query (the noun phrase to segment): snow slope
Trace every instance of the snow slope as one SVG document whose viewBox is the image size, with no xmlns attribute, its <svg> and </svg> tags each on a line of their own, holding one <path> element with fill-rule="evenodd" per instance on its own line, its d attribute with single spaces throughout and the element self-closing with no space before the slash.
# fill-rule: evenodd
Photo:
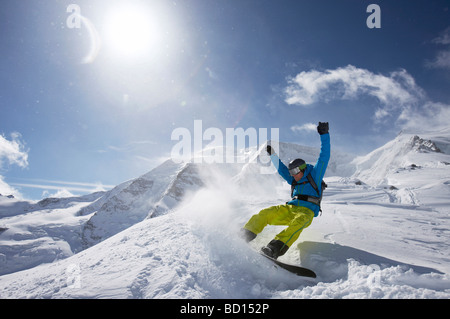
<svg viewBox="0 0 450 319">
<path fill-rule="evenodd" d="M 418 135 L 401 133 L 392 141 L 365 156 L 357 158 L 352 162 L 357 170 L 354 176 L 374 186 L 384 186 L 391 189 L 392 201 L 415 205 L 430 207 L 445 214 L 449 213 L 450 183 L 449 175 L 450 167 L 450 128 L 439 132 Z"/>
<path fill-rule="evenodd" d="M 323 215 L 318 217 L 282 259 L 314 269 L 319 277 L 315 279 L 305 279 L 276 268 L 270 262 L 252 251 L 269 242 L 282 227 L 269 226 L 248 246 L 235 235 L 251 215 L 268 206 L 283 203 L 289 195 L 289 186 L 276 174 L 261 174 L 267 162 L 263 147 L 247 151 L 246 156 L 260 159 L 254 163 L 234 164 L 175 164 L 170 162 L 137 179 L 123 184 L 100 197 L 92 197 L 90 201 L 66 201 L 67 207 L 24 212 L 23 205 L 15 200 L 0 198 L 0 262 L 2 266 L 16 263 L 4 250 L 8 248 L 19 255 L 23 252 L 14 246 L 25 241 L 14 237 L 21 232 L 38 237 L 34 230 L 26 227 L 29 220 L 49 225 L 49 218 L 55 219 L 60 231 L 57 235 L 49 233 L 50 226 L 41 227 L 40 236 L 61 243 L 72 242 L 61 234 L 76 232 L 67 230 L 70 225 L 78 224 L 78 246 L 82 239 L 90 238 L 83 250 L 71 249 L 63 256 L 55 256 L 51 249 L 42 249 L 35 255 L 51 257 L 38 266 L 13 270 L 0 276 L 0 298 L 450 298 L 450 292 L 450 198 L 447 194 L 450 178 L 450 156 L 446 147 L 450 134 L 439 132 L 419 139 L 435 141 L 441 152 L 416 147 L 420 142 L 408 143 L 415 136 L 403 136 L 347 166 L 348 156 L 336 156 L 326 178 L 329 187 L 324 198 Z M 280 143 L 280 156 L 284 162 L 299 156 L 311 162 L 319 151 L 290 144 Z M 353 165 L 359 168 L 353 177 L 350 173 Z M 90 224 L 96 232 L 85 229 Z M 332 176 L 343 171 L 345 176 Z M 157 182 L 160 186 L 151 190 Z"/>
<path fill-rule="evenodd" d="M 99 201 L 94 203 L 82 210 L 81 214 L 87 214 L 94 211 L 95 213 L 83 227 L 82 239 L 84 247 L 89 247 L 147 218 L 156 217 L 164 214 L 177 205 L 189 191 L 194 191 L 200 188 L 203 184 L 198 175 L 196 164 L 186 163 L 177 164 L 168 159 L 167 161 L 148 173 L 138 178 L 120 185 L 113 189 Z"/>
<path fill-rule="evenodd" d="M 82 228 L 89 216 L 77 216 L 78 211 L 103 195 L 103 191 L 85 196 L 66 198 L 48 198 L 35 203 L 0 196 L 0 275 L 34 267 L 42 263 L 47 263 L 71 256 L 75 252 L 81 250 L 82 246 L 81 238 Z"/>
</svg>

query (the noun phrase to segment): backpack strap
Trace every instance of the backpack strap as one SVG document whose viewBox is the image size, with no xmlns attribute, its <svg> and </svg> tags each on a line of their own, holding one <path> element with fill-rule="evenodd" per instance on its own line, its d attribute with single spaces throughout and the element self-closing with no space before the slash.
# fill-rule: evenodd
<svg viewBox="0 0 450 319">
<path fill-rule="evenodd" d="M 293 193 L 295 189 L 295 188 L 297 185 L 301 185 L 304 184 L 302 185 L 309 183 L 309 181 L 305 181 L 301 183 L 298 182 L 294 179 L 293 183 L 291 185 L 291 197 L 293 197 Z"/>
<path fill-rule="evenodd" d="M 317 185 L 311 175 L 312 174 L 308 174 L 307 177 L 308 180 L 311 185 L 315 190 L 318 196 L 320 197 L 320 195 Z"/>
<path fill-rule="evenodd" d="M 322 212 L 321 206 L 320 206 L 322 198 L 322 194 L 320 194 L 319 190 L 316 183 L 312 177 L 310 173 L 307 176 L 307 181 L 300 183 L 294 180 L 292 184 L 291 185 L 291 197 L 294 199 L 302 200 L 310 202 L 319 206 L 320 212 Z M 309 182 L 316 192 L 318 196 L 318 197 L 303 195 L 296 195 L 294 198 L 293 194 L 295 187 L 296 186 L 300 184 L 305 184 Z M 322 180 L 322 193 L 324 192 L 323 191 L 327 186 Z"/>
</svg>

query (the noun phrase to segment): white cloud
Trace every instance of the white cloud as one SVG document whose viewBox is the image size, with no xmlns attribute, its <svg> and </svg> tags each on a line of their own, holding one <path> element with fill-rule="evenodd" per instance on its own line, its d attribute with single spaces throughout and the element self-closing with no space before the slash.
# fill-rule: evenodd
<svg viewBox="0 0 450 319">
<path fill-rule="evenodd" d="M 436 130 L 449 127 L 450 119 L 450 105 L 442 103 L 428 101 L 419 107 L 412 107 L 404 108 L 398 119 L 399 123 L 404 130 L 409 130 L 416 131 L 420 130 L 424 131 L 431 130 Z"/>
<path fill-rule="evenodd" d="M 42 193 L 42 197 L 45 198 L 65 198 L 72 197 L 76 196 L 69 191 L 65 189 L 61 189 L 54 193 L 50 193 L 50 192 L 46 190 Z"/>
<path fill-rule="evenodd" d="M 0 194 L 4 196 L 10 195 L 14 195 L 16 197 L 21 197 L 20 194 L 17 189 L 14 188 L 9 185 L 3 180 L 3 176 L 0 175 Z"/>
<path fill-rule="evenodd" d="M 4 169 L 5 163 L 8 165 L 16 165 L 22 168 L 28 167 L 28 151 L 24 150 L 24 143 L 22 142 L 20 133 L 15 132 L 11 134 L 11 140 L 6 139 L 3 135 L 0 135 L 0 170 Z M 16 197 L 22 197 L 18 190 L 13 187 L 9 185 L 4 181 L 4 177 L 0 175 L 0 194 L 7 195 L 13 195 Z"/>
<path fill-rule="evenodd" d="M 40 189 L 44 190 L 44 194 L 50 194 L 49 191 L 53 190 L 57 192 L 51 197 L 62 197 L 61 194 L 66 194 L 68 197 L 71 192 L 87 193 L 91 193 L 99 191 L 104 191 L 112 188 L 116 185 L 104 185 L 101 183 L 92 183 L 74 182 L 60 181 L 48 180 L 36 179 L 32 179 L 25 183 L 12 183 L 13 186 L 28 188 Z"/>
<path fill-rule="evenodd" d="M 349 66 L 323 71 L 314 70 L 300 73 L 290 80 L 285 92 L 287 104 L 306 106 L 322 101 L 328 102 L 334 100 L 354 100 L 370 95 L 379 101 L 379 106 L 372 115 L 376 123 L 389 116 L 397 116 L 396 123 L 403 129 L 410 129 L 423 130 L 447 127 L 450 120 L 450 105 L 431 101 L 427 97 L 423 89 L 418 86 L 412 76 L 405 70 L 392 72 L 387 75 L 376 74 L 368 70 Z M 450 43 L 450 28 L 438 39 L 439 43 Z M 292 131 L 300 131 L 309 129 L 307 125 L 291 127 Z M 450 67 L 450 51 L 448 61 Z"/>
<path fill-rule="evenodd" d="M 312 123 L 307 123 L 300 126 L 301 125 L 295 125 L 291 127 L 291 130 L 295 132 L 306 132 L 317 131 L 317 125 Z"/>
<path fill-rule="evenodd" d="M 24 168 L 28 166 L 28 152 L 24 148 L 24 144 L 21 140 L 21 136 L 20 133 L 15 132 L 11 134 L 12 141 L 8 140 L 2 135 L 0 135 L 0 168 L 3 168 L 4 162 L 8 162 L 8 164 L 13 165 L 17 165 L 20 167 Z"/>
<path fill-rule="evenodd" d="M 426 62 L 426 66 L 433 68 L 437 68 L 450 69 L 450 27 L 447 28 L 447 29 L 443 31 L 439 37 L 435 38 L 432 42 L 438 45 L 442 45 L 446 46 L 446 49 L 438 51 L 438 52 L 434 60 Z"/>
<path fill-rule="evenodd" d="M 439 68 L 450 69 L 450 50 L 445 51 L 445 50 L 438 52 L 436 58 L 432 61 L 426 63 L 426 66 L 433 68 Z"/>
<path fill-rule="evenodd" d="M 432 42 L 439 44 L 443 44 L 446 45 L 450 44 L 450 27 L 447 28 L 447 29 L 443 31 L 439 37 L 435 38 Z"/>
<path fill-rule="evenodd" d="M 331 100 L 353 100 L 365 95 L 374 96 L 385 107 L 401 106 L 415 103 L 420 99 L 423 94 L 421 89 L 417 86 L 412 76 L 404 70 L 393 72 L 387 76 L 379 74 L 375 74 L 367 70 L 348 65 L 348 66 L 322 72 L 314 70 L 306 72 L 302 72 L 293 78 L 289 80 L 289 84 L 285 90 L 286 96 L 285 100 L 288 104 L 305 105 L 309 105 L 321 101 L 327 102 Z M 382 112 L 379 114 L 386 114 Z"/>
<path fill-rule="evenodd" d="M 113 145 L 107 146 L 107 149 L 98 150 L 97 152 L 102 153 L 108 153 L 106 152 L 112 151 L 122 153 L 140 152 L 140 151 L 148 149 L 151 145 L 157 144 L 153 141 L 147 140 L 143 140 L 141 141 L 134 141 L 118 146 Z"/>
<path fill-rule="evenodd" d="M 438 67 L 445 68 L 449 68 L 450 70 L 450 51 L 443 51 L 438 54 L 438 55 L 435 62 Z"/>
</svg>

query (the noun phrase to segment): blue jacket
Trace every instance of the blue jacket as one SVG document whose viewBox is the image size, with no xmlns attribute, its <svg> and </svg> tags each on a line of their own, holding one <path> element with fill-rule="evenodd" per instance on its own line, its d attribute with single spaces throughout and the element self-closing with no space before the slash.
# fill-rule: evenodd
<svg viewBox="0 0 450 319">
<path fill-rule="evenodd" d="M 310 173 L 319 189 L 321 193 L 321 188 L 320 186 L 330 159 L 330 136 L 329 133 L 320 135 L 321 141 L 321 149 L 319 157 L 315 165 L 307 164 L 306 170 L 303 177 L 294 188 L 293 196 L 300 195 L 308 195 L 317 197 L 317 193 L 307 179 L 307 175 Z M 275 153 L 271 155 L 272 163 L 278 168 L 278 172 L 291 186 L 294 181 L 294 177 L 291 176 L 287 167 L 286 167 Z M 309 202 L 295 199 L 288 202 L 287 204 L 306 207 L 310 209 L 314 212 L 315 218 L 318 214 L 320 209 L 319 206 Z M 301 184 L 306 181 L 308 183 Z"/>
</svg>

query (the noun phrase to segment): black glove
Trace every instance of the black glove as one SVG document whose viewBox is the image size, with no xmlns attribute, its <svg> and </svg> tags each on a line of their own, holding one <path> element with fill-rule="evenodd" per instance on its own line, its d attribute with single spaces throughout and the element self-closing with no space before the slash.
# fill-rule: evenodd
<svg viewBox="0 0 450 319">
<path fill-rule="evenodd" d="M 275 154 L 275 152 L 270 145 L 267 145 L 267 146 L 266 150 L 269 155 Z"/>
<path fill-rule="evenodd" d="M 317 130 L 320 135 L 327 134 L 329 130 L 329 123 L 327 122 L 321 123 L 323 122 L 319 122 L 319 125 L 317 126 Z"/>
</svg>

